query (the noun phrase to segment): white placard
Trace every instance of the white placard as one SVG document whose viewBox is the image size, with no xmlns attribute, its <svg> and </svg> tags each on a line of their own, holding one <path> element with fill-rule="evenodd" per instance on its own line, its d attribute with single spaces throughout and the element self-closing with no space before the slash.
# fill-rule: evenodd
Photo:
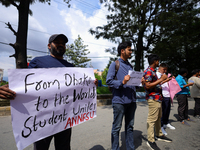
<svg viewBox="0 0 200 150">
<path fill-rule="evenodd" d="M 39 140 L 79 124 L 96 117 L 96 87 L 94 83 L 95 78 L 94 73 L 92 68 L 71 68 L 67 67 L 65 68 L 54 68 L 32 69 L 12 69 L 8 71 L 9 84 L 9 88 L 17 93 L 15 99 L 10 101 L 11 103 L 11 111 L 13 131 L 17 146 L 18 150 L 22 150 L 23 149 L 32 143 Z"/>
<path fill-rule="evenodd" d="M 141 86 L 141 80 L 143 76 L 143 72 L 141 72 L 129 70 L 128 75 L 130 75 L 130 79 L 127 83 L 127 85 L 136 86 Z"/>
</svg>

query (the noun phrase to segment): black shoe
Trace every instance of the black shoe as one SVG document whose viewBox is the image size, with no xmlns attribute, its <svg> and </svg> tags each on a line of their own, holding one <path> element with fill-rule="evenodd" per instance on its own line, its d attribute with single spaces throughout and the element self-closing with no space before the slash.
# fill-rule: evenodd
<svg viewBox="0 0 200 150">
<path fill-rule="evenodd" d="M 155 144 L 157 143 L 153 142 L 147 141 L 147 145 L 153 150 L 160 150 L 160 148 Z"/>
<path fill-rule="evenodd" d="M 163 135 L 164 136 L 156 136 L 157 138 L 157 140 L 162 141 L 168 142 L 172 142 L 172 140 Z"/>
</svg>

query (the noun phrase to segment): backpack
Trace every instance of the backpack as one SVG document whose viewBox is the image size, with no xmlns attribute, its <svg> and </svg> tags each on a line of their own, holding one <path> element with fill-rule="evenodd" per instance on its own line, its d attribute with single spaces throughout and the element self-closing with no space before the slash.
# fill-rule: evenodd
<svg viewBox="0 0 200 150">
<path fill-rule="evenodd" d="M 115 64 L 115 74 L 114 79 L 117 80 L 117 77 L 116 76 L 119 69 L 120 64 L 118 59 L 117 61 L 116 59 Z M 112 89 L 109 85 L 108 87 L 110 92 L 112 92 Z"/>
</svg>

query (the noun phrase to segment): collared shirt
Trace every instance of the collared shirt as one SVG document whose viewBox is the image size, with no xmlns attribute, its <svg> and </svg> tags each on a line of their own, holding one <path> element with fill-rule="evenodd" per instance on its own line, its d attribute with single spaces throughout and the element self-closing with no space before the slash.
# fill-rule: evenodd
<svg viewBox="0 0 200 150">
<path fill-rule="evenodd" d="M 163 97 L 170 97 L 170 91 L 169 87 L 168 82 L 163 83 L 165 84 L 161 84 L 162 89 L 162 93 Z M 156 74 L 159 79 L 161 78 L 162 74 L 160 72 L 156 71 Z"/>
<path fill-rule="evenodd" d="M 187 84 L 183 76 L 179 75 L 176 77 L 176 81 L 177 81 L 179 85 L 182 90 L 176 94 L 189 94 L 189 87 L 184 87 L 186 88 L 182 87 Z"/>
<path fill-rule="evenodd" d="M 119 58 L 119 70 L 117 71 L 116 78 L 118 79 L 114 79 L 115 77 L 115 67 L 116 63 L 114 62 L 112 62 L 109 68 L 106 81 L 107 85 L 111 87 L 112 88 L 112 92 L 113 96 L 112 103 L 127 104 L 134 102 L 136 102 L 136 91 L 134 86 L 123 85 L 122 82 L 124 78 L 124 76 L 128 75 L 128 71 L 131 70 L 133 70 L 132 67 L 128 61 L 124 61 L 123 59 Z"/>
<path fill-rule="evenodd" d="M 150 89 L 146 89 L 145 83 L 144 86 L 146 93 L 146 100 L 151 99 L 155 100 L 156 101 L 161 102 L 162 100 L 162 89 L 161 84 L 157 84 L 156 87 Z M 153 69 L 153 68 L 149 66 L 144 72 L 144 75 L 143 76 L 146 82 L 148 82 L 152 83 L 156 81 L 157 79 L 158 81 L 158 77 L 157 77 L 155 69 Z"/>
</svg>

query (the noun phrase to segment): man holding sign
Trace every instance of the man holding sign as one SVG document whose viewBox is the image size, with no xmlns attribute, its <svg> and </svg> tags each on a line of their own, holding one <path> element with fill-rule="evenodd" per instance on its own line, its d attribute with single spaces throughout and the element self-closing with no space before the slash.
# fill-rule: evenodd
<svg viewBox="0 0 200 150">
<path fill-rule="evenodd" d="M 73 65 L 62 58 L 66 50 L 66 46 L 64 45 L 68 42 L 68 38 L 65 35 L 61 34 L 53 34 L 49 39 L 48 48 L 50 52 L 50 55 L 39 57 L 34 58 L 29 64 L 29 68 L 48 68 L 73 67 Z M 62 150 L 69 150 L 71 149 L 70 145 L 71 135 L 71 128 L 65 129 L 58 133 L 51 135 L 51 132 L 48 137 L 41 139 L 42 138 L 38 139 L 39 140 L 34 143 L 34 150 L 48 150 L 52 139 L 54 136 L 54 139 L 55 149 Z M 8 88 L 8 84 L 4 86 L 0 87 L 0 98 L 6 99 L 6 98 L 10 99 L 14 99 L 16 97 L 16 93 Z M 54 110 L 50 110 L 49 114 L 52 113 L 54 117 L 50 118 L 48 121 L 49 125 L 53 119 L 52 124 L 54 123 L 55 124 L 60 121 L 61 122 L 67 115 L 67 114 L 64 109 L 63 114 L 59 115 L 54 114 Z M 60 96 L 54 95 L 56 96 L 54 106 L 55 104 L 55 109 L 57 104 L 56 102 L 60 100 L 60 103 L 62 99 L 64 104 L 68 104 L 69 102 L 67 101 L 68 97 L 69 96 L 63 97 L 60 92 Z M 40 87 L 40 82 L 41 84 L 42 80 L 38 82 L 31 82 L 28 80 L 26 80 L 29 76 L 33 75 L 35 73 L 30 73 L 32 74 L 27 75 L 25 79 L 25 84 L 27 86 L 31 86 L 36 83 L 37 83 L 36 89 L 37 91 L 37 86 Z M 59 90 L 60 88 L 60 83 L 59 81 L 55 79 L 54 82 L 46 82 L 43 84 L 43 88 L 47 89 L 48 86 L 48 89 L 50 84 L 54 85 L 54 88 L 57 84 Z M 40 127 L 44 127 L 47 121 L 43 122 L 35 123 L 36 119 L 36 115 L 35 117 L 34 124 L 34 131 L 38 131 L 37 130 L 38 127 L 35 127 L 39 124 Z M 32 131 L 31 127 L 26 126 L 26 123 L 32 119 L 34 117 L 30 116 L 25 123 L 25 128 L 30 131 L 30 135 Z M 41 104 L 40 97 L 39 95 L 38 101 L 39 102 L 35 104 L 37 111 L 39 111 L 39 105 Z M 48 99 L 44 99 L 43 102 L 43 107 L 46 108 L 48 103 Z M 84 109 L 90 109 L 93 105 L 89 103 L 88 102 L 88 107 Z M 70 119 L 69 117 L 66 123 L 71 125 Z M 85 118 L 88 117 L 86 113 L 84 113 L 85 121 L 89 118 Z M 80 94 L 75 93 L 76 98 L 78 99 Z M 24 133 L 28 138 L 27 131 L 26 132 L 22 132 L 22 135 Z M 88 94 L 88 98 L 90 96 L 92 96 L 87 93 L 86 92 L 83 94 Z M 27 91 L 26 86 L 25 90 L 25 94 Z M 95 84 L 97 84 L 97 80 L 95 80 Z M 17 148 L 21 149 L 20 146 Z M 74 101 L 76 100 L 75 98 Z M 25 105 L 20 105 L 23 106 Z M 33 108 L 28 108 L 31 109 Z"/>
<path fill-rule="evenodd" d="M 29 66 L 29 68 L 43 68 L 62 67 L 73 67 L 73 65 L 62 58 L 66 50 L 66 43 L 68 42 L 68 38 L 65 35 L 61 34 L 53 34 L 49 39 L 48 48 L 50 52 L 50 55 L 39 57 L 34 58 L 30 63 Z M 71 128 L 70 128 L 61 132 L 43 139 L 38 141 L 34 143 L 34 150 L 48 150 L 50 143 L 53 137 L 54 137 L 55 145 L 55 149 L 64 150 L 70 150 L 71 130 Z"/>
<path fill-rule="evenodd" d="M 134 144 L 133 132 L 134 118 L 136 107 L 136 91 L 135 86 L 130 85 L 126 85 L 126 84 L 130 79 L 130 75 L 128 75 L 129 70 L 133 70 L 131 65 L 128 61 L 129 58 L 131 58 L 132 51 L 131 48 L 131 43 L 129 42 L 124 42 L 119 44 L 118 49 L 118 55 L 121 57 L 118 59 L 119 63 L 119 68 L 116 72 L 116 62 L 113 62 L 110 66 L 108 72 L 106 81 L 107 85 L 111 87 L 113 96 L 112 100 L 113 114 L 113 121 L 111 137 L 112 143 L 112 150 L 119 150 L 119 132 L 121 128 L 122 124 L 123 116 L 125 116 L 125 132 L 126 144 L 126 148 L 130 150 L 134 150 L 135 149 Z"/>
</svg>

